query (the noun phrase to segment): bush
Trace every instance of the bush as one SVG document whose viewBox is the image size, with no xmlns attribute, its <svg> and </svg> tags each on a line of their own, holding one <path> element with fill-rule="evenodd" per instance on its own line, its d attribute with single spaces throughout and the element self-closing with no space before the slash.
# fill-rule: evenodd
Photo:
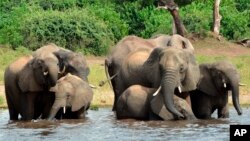
<svg viewBox="0 0 250 141">
<path fill-rule="evenodd" d="M 109 30 L 104 21 L 97 19 L 93 14 L 91 17 L 91 13 L 85 9 L 78 10 L 76 9 L 72 9 L 64 12 L 56 11 L 39 11 L 35 13 L 28 19 L 22 30 L 24 37 L 24 46 L 26 46 L 33 50 L 49 42 L 53 42 L 61 46 L 65 47 L 69 49 L 74 50 L 78 49 L 83 50 L 87 53 L 98 55 L 105 54 L 109 46 L 109 45 L 113 44 L 114 36 L 110 29 Z"/>
<path fill-rule="evenodd" d="M 237 5 L 240 3 L 236 3 L 232 0 L 225 0 L 221 5 L 221 7 L 220 12 L 222 16 L 221 25 L 221 34 L 227 38 L 233 40 L 231 39 L 237 40 L 243 38 L 249 38 L 250 36 L 250 22 L 249 24 L 250 18 L 250 9 L 246 9 L 242 12 L 239 12 L 237 9 Z M 245 4 L 249 6 L 249 4 L 245 3 Z"/>
<path fill-rule="evenodd" d="M 121 19 L 120 14 L 115 11 L 116 5 L 112 4 L 109 3 L 105 5 L 106 4 L 96 2 L 95 5 L 90 5 L 86 6 L 86 9 L 94 15 L 100 19 L 102 19 L 106 24 L 109 29 L 111 29 L 112 33 L 114 34 L 115 42 L 117 42 L 122 38 L 127 35 L 128 35 L 129 26 L 126 23 L 126 22 Z"/>
<path fill-rule="evenodd" d="M 16 47 L 20 45 L 24 39 L 22 34 L 21 32 L 21 28 L 23 24 L 24 26 L 24 20 L 27 15 L 29 11 L 27 7 L 27 5 L 23 4 L 17 7 L 9 7 L 7 4 L 5 8 L 4 6 L 0 14 L 0 43 L 3 44 L 10 44 L 14 47 Z M 10 3 L 9 5 L 11 5 Z M 11 11 L 8 11 L 9 10 Z"/>
<path fill-rule="evenodd" d="M 154 6 L 150 5 L 146 7 L 141 7 L 140 3 L 139 2 L 135 2 L 127 3 L 129 2 L 125 3 L 124 3 L 117 8 L 117 11 L 121 14 L 121 18 L 129 25 L 129 34 L 131 34 L 146 38 L 148 38 L 157 33 L 167 34 L 171 33 L 171 26 L 172 28 L 171 19 L 171 15 L 167 12 L 163 10 L 156 9 Z"/>
</svg>

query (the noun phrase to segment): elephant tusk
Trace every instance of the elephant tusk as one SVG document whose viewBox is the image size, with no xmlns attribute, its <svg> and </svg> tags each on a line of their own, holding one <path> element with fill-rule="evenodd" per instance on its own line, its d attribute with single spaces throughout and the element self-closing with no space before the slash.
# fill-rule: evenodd
<svg viewBox="0 0 250 141">
<path fill-rule="evenodd" d="M 97 87 L 91 84 L 88 85 L 93 89 L 97 89 Z"/>
<path fill-rule="evenodd" d="M 59 74 L 61 74 L 65 73 L 66 67 L 64 66 L 62 71 L 60 72 L 59 70 Z"/>
<path fill-rule="evenodd" d="M 161 88 L 161 86 L 156 90 L 157 91 L 153 93 L 153 96 L 155 96 L 160 92 Z"/>
<path fill-rule="evenodd" d="M 180 93 L 182 93 L 181 86 L 178 86 L 178 89 Z"/>
<path fill-rule="evenodd" d="M 44 76 L 48 75 L 48 71 L 46 71 L 44 72 L 43 73 Z"/>
<path fill-rule="evenodd" d="M 223 84 L 225 89 L 227 86 L 225 82 Z"/>
<path fill-rule="evenodd" d="M 64 115 L 66 112 L 66 107 L 64 105 L 63 110 Z"/>
<path fill-rule="evenodd" d="M 239 83 L 239 86 L 246 86 L 246 84 Z"/>
</svg>

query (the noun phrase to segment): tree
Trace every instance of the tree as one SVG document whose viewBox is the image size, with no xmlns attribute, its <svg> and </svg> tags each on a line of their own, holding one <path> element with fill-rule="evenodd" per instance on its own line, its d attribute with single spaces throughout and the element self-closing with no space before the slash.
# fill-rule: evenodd
<svg viewBox="0 0 250 141">
<path fill-rule="evenodd" d="M 219 10 L 220 0 L 214 0 L 214 4 L 213 15 L 213 31 L 215 34 L 215 35 L 219 36 L 220 30 L 220 22 L 222 17 L 219 13 Z"/>
<path fill-rule="evenodd" d="M 179 13 L 178 12 L 178 8 L 179 10 L 178 5 L 173 1 L 175 0 L 159 0 L 158 3 L 159 7 L 165 9 L 166 9 L 170 12 L 172 16 L 174 21 L 174 25 L 173 28 L 175 28 L 177 33 L 178 34 L 182 36 L 184 36 L 185 30 L 184 26 L 180 19 Z"/>
</svg>

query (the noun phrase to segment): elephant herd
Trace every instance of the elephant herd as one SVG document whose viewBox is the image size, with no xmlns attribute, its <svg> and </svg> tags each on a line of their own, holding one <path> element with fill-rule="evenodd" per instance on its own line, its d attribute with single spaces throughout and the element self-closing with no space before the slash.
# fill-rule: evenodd
<svg viewBox="0 0 250 141">
<path fill-rule="evenodd" d="M 143 120 L 162 120 L 193 119 L 197 118 L 204 119 L 209 119 L 214 111 L 218 110 L 218 118 L 225 118 L 229 117 L 228 104 L 228 93 L 232 90 L 232 96 L 233 104 L 239 115 L 243 114 L 239 102 L 239 84 L 240 78 L 236 68 L 233 64 L 227 61 L 220 61 L 212 63 L 198 64 L 195 58 L 193 46 L 188 39 L 178 35 L 159 35 L 149 39 L 145 39 L 135 36 L 129 36 L 125 37 L 114 46 L 105 60 L 105 70 L 107 77 L 107 82 L 110 82 L 114 93 L 114 99 L 113 110 L 116 114 L 117 119 L 131 118 Z M 52 44 L 49 44 L 34 51 L 32 55 L 19 58 L 7 67 L 4 75 L 6 98 L 9 110 L 10 120 L 28 120 L 41 118 L 41 119 L 84 118 L 93 98 L 93 92 L 88 81 L 88 75 L 90 71 L 85 58 L 82 54 L 70 51 Z M 101 86 L 106 82 L 104 80 Z"/>
<path fill-rule="evenodd" d="M 239 102 L 239 75 L 234 65 L 227 61 L 219 61 L 214 63 L 198 64 L 195 58 L 194 49 L 189 40 L 181 36 L 177 35 L 167 36 L 169 35 L 160 35 L 149 39 L 145 39 L 134 36 L 128 36 L 122 39 L 113 49 L 105 61 L 106 74 L 111 83 L 115 95 L 113 109 L 116 113 L 117 119 L 132 118 L 146 120 L 165 120 L 188 119 L 200 118 L 201 119 L 209 119 L 214 111 L 218 110 L 218 118 L 225 118 L 229 117 L 228 106 L 228 91 L 232 91 L 232 96 L 233 104 L 239 115 L 243 114 Z"/>
</svg>

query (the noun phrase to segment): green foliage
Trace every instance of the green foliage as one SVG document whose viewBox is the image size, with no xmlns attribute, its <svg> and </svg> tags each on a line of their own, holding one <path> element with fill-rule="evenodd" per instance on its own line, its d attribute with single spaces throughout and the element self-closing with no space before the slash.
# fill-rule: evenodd
<svg viewBox="0 0 250 141">
<path fill-rule="evenodd" d="M 83 49 L 87 53 L 98 55 L 105 54 L 110 44 L 113 44 L 114 37 L 111 31 L 103 21 L 96 18 L 95 15 L 91 16 L 91 13 L 84 9 L 79 10 L 75 9 L 71 9 L 64 12 L 56 11 L 47 11 L 43 12 L 39 11 L 27 20 L 22 31 L 25 39 L 24 45 L 29 47 L 31 49 L 36 49 L 44 44 L 48 42 L 53 42 L 59 45 L 67 48 L 73 50 L 79 49 Z"/>
<path fill-rule="evenodd" d="M 229 39 L 233 39 L 236 40 L 238 39 L 250 37 L 250 8 L 246 9 L 242 12 L 238 11 L 237 8 L 237 4 L 240 10 L 244 10 L 242 9 L 241 9 L 243 6 L 238 5 L 240 3 L 236 3 L 232 0 L 226 0 L 221 4 L 221 8 L 220 11 L 222 16 L 221 25 L 221 31 L 222 35 Z M 246 2 L 245 4 L 249 6 L 249 1 L 248 4 Z M 239 0 L 238 2 L 240 2 Z"/>
<path fill-rule="evenodd" d="M 148 38 L 157 33 L 162 33 L 169 34 L 171 30 L 171 16 L 165 13 L 167 12 L 162 10 L 156 9 L 153 5 L 142 8 L 139 2 L 133 2 L 131 3 L 126 3 L 117 8 L 121 14 L 121 18 L 129 25 L 129 34 L 132 34 L 146 38 Z"/>
<path fill-rule="evenodd" d="M 112 46 L 122 38 L 127 35 L 132 34 L 145 38 L 149 38 L 155 34 L 171 34 L 172 24 L 172 17 L 168 11 L 156 9 L 157 0 L 62 0 L 2 0 L 0 3 L 0 44 L 7 44 L 15 48 L 19 46 L 24 46 L 33 50 L 49 42 L 53 42 L 61 46 L 74 50 L 79 50 L 87 54 L 104 55 L 110 46 Z M 250 5 L 248 0 L 221 0 L 220 12 L 222 16 L 221 27 L 221 34 L 228 39 L 236 39 L 249 38 L 250 34 Z M 203 36 L 207 36 L 207 32 L 211 30 L 213 22 L 212 14 L 214 0 L 178 0 L 174 1 L 180 6 L 180 17 L 189 33 L 198 33 Z"/>
<path fill-rule="evenodd" d="M 207 32 L 211 30 L 210 29 L 212 25 L 213 20 L 212 15 L 213 11 L 211 3 L 209 4 L 210 3 L 193 2 L 193 3 L 184 7 L 180 10 L 180 13 L 183 23 L 187 29 L 189 31 L 187 32 L 199 33 L 202 35 L 206 35 Z"/>
</svg>

